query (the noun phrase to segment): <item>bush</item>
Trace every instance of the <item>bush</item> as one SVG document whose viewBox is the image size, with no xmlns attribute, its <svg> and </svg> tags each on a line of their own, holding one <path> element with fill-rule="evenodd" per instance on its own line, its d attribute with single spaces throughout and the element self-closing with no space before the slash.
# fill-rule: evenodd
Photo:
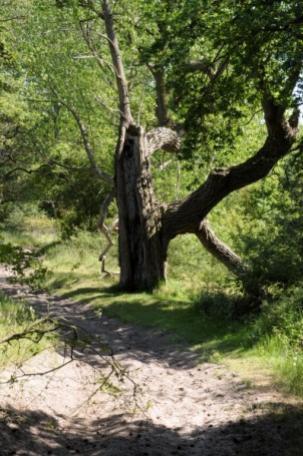
<svg viewBox="0 0 303 456">
<path fill-rule="evenodd" d="M 238 232 L 238 242 L 242 246 L 243 256 L 247 262 L 251 272 L 248 279 L 251 284 L 258 284 L 268 290 L 275 284 L 284 289 L 303 282 L 303 214 L 302 210 L 303 198 L 303 158 L 300 154 L 288 157 L 280 166 L 276 168 L 274 174 L 253 190 L 244 208 L 245 217 Z M 293 173 L 288 173 L 290 168 Z M 258 220 L 257 225 L 254 220 Z"/>
<path fill-rule="evenodd" d="M 254 325 L 254 335 L 258 338 L 274 336 L 278 336 L 294 348 L 302 348 L 303 344 L 303 283 L 299 286 L 294 286 L 286 290 L 280 289 L 276 287 L 271 291 L 272 295 L 271 300 L 264 301 L 262 305 L 261 313 Z"/>
<path fill-rule="evenodd" d="M 47 270 L 36 255 L 35 252 L 27 251 L 18 246 L 15 246 L 10 243 L 2 243 L 0 245 L 0 262 L 11 267 L 14 275 L 12 276 L 11 280 L 28 285 L 33 289 L 38 290 L 43 288 L 45 277 Z"/>
</svg>

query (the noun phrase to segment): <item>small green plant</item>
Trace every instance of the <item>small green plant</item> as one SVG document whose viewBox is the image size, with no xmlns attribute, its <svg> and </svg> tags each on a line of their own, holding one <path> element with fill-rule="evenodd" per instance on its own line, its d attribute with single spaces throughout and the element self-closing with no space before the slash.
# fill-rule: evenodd
<svg viewBox="0 0 303 456">
<path fill-rule="evenodd" d="M 121 393 L 121 389 L 112 383 L 108 377 L 101 376 L 99 380 L 100 384 L 100 391 L 106 393 L 115 397 L 119 396 Z"/>
<path fill-rule="evenodd" d="M 1 293 L 0 294 L 0 337 L 1 341 L 14 334 L 22 333 L 34 324 L 37 318 L 33 308 L 26 302 L 19 300 L 15 300 Z M 9 364 L 13 363 L 19 365 L 26 360 L 43 350 L 50 342 L 48 337 L 37 340 L 29 337 L 22 340 L 13 340 L 8 344 L 6 343 L 0 344 L 0 367 L 4 367 Z"/>
<path fill-rule="evenodd" d="M 20 246 L 2 242 L 0 245 L 0 262 L 11 267 L 13 274 L 10 280 L 16 282 L 28 285 L 33 289 L 38 290 L 42 288 L 45 281 L 47 270 L 42 264 L 42 262 L 34 251 L 24 249 Z"/>
<path fill-rule="evenodd" d="M 254 326 L 254 333 L 257 338 L 276 336 L 281 338 L 285 337 L 290 345 L 291 345 L 295 348 L 302 348 L 303 344 L 303 285 L 297 285 L 286 290 L 276 287 L 271 289 L 271 299 L 263 302 L 262 311 L 258 319 L 256 319 Z"/>
</svg>

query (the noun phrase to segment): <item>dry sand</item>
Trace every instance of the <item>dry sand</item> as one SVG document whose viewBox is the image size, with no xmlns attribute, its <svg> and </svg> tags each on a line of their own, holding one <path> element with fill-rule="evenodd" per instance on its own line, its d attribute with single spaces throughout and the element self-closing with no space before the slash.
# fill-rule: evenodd
<svg viewBox="0 0 303 456">
<path fill-rule="evenodd" d="M 17 382 L 0 384 L 0 455 L 40 456 L 44 455 L 139 456 L 165 456 L 169 455 L 198 456 L 230 456 L 234 455 L 279 456 L 303 455 L 303 414 L 301 404 L 269 387 L 249 387 L 240 377 L 221 365 L 201 362 L 198 356 L 183 345 L 172 344 L 165 333 L 124 324 L 115 319 L 96 315 L 87 304 L 30 292 L 26 287 L 7 283 L 9 272 L 0 267 L 0 286 L 3 291 L 18 298 L 23 298 L 42 315 L 48 312 L 53 316 L 82 327 L 92 335 L 92 348 L 76 349 L 75 360 L 60 369 L 44 375 L 26 376 Z M 10 369 L 0 373 L 0 381 L 7 381 L 12 374 L 39 373 L 52 369 L 68 360 L 67 354 L 59 348 L 57 351 L 45 351 L 35 356 L 20 369 Z M 113 379 L 100 390 L 102 381 L 109 371 L 106 360 L 97 354 L 104 341 L 111 346 L 116 359 L 127 371 L 129 378 L 124 378 L 123 382 Z M 137 387 L 135 397 L 134 382 Z"/>
</svg>

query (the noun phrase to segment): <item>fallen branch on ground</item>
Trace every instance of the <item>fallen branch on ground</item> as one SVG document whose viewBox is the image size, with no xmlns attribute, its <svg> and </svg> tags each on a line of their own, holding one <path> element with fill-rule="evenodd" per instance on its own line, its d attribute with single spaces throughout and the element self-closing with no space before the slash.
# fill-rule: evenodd
<svg viewBox="0 0 303 456">
<path fill-rule="evenodd" d="M 68 350 L 69 359 L 58 365 L 50 369 L 39 372 L 25 372 L 21 364 L 17 366 L 21 374 L 12 374 L 8 380 L 0 382 L 0 384 L 12 384 L 25 377 L 42 376 L 55 372 L 63 368 L 77 359 L 75 355 L 75 349 L 80 348 L 83 352 L 86 347 L 92 353 L 103 360 L 110 371 L 95 391 L 89 397 L 85 402 L 89 402 L 104 386 L 110 379 L 113 375 L 122 384 L 126 378 L 131 383 L 133 388 L 132 397 L 138 407 L 141 408 L 137 400 L 138 386 L 129 373 L 115 358 L 111 347 L 103 343 L 96 337 L 91 335 L 89 331 L 77 324 L 68 322 L 65 318 L 55 319 L 50 316 L 47 316 L 35 321 L 22 331 L 14 333 L 0 340 L 0 345 L 10 345 L 15 342 L 19 343 L 19 347 L 22 340 L 29 340 L 37 344 L 45 337 L 50 334 L 57 332 L 61 340 L 64 344 L 64 359 Z M 97 344 L 98 348 L 93 347 L 94 342 Z"/>
</svg>

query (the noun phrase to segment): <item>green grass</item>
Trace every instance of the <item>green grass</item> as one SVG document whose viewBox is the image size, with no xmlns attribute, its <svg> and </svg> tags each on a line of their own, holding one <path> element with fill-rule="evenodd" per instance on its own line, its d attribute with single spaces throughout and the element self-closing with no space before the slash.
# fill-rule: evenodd
<svg viewBox="0 0 303 456">
<path fill-rule="evenodd" d="M 89 303 L 98 311 L 103 310 L 107 315 L 117 317 L 123 321 L 163 330 L 169 333 L 172 340 L 181 341 L 191 349 L 200 352 L 201 359 L 225 363 L 232 369 L 239 372 L 248 384 L 266 381 L 275 382 L 286 390 L 303 396 L 303 356 L 289 344 L 289 339 L 282 341 L 280 335 L 264 332 L 256 335 L 264 317 L 262 314 L 257 320 L 241 321 L 232 318 L 234 303 L 239 293 L 225 270 L 215 260 L 204 253 L 196 239 L 189 236 L 177 239 L 171 245 L 169 259 L 169 281 L 153 293 L 140 293 L 128 294 L 119 292 L 115 286 L 118 280 L 117 276 L 101 277 L 98 256 L 103 246 L 104 241 L 100 235 L 80 231 L 68 241 L 62 241 L 56 233 L 56 227 L 47 220 L 37 218 L 24 225 L 26 229 L 21 232 L 16 229 L 3 233 L 4 238 L 21 246 L 26 239 L 27 245 L 40 249 L 41 259 L 48 270 L 45 285 L 49 292 L 78 301 Z M 106 268 L 110 271 L 117 272 L 119 267 L 114 247 L 107 259 Z"/>
<path fill-rule="evenodd" d="M 1 234 L 5 242 L 10 242 L 17 246 L 21 246 L 26 249 L 26 248 L 30 249 L 36 247 L 43 246 L 50 244 L 58 239 L 58 231 L 55 223 L 43 215 L 18 215 L 18 217 L 13 217 L 5 227 L 2 227 Z"/>
<path fill-rule="evenodd" d="M 303 358 L 302 349 L 294 348 L 288 339 L 284 337 L 272 335 L 267 337 L 259 344 L 258 349 L 260 357 L 263 357 L 265 362 L 267 362 L 275 374 L 276 383 L 287 392 L 295 394 L 303 398 Z"/>
<path fill-rule="evenodd" d="M 23 332 L 38 319 L 32 307 L 24 301 L 13 299 L 0 293 L 0 341 L 14 334 Z M 20 365 L 25 361 L 43 350 L 50 345 L 50 338 L 47 336 L 37 343 L 37 341 L 25 339 L 13 341 L 8 344 L 4 343 L 0 345 L 0 369 L 12 364 Z M 51 339 L 53 341 L 53 335 Z"/>
</svg>

